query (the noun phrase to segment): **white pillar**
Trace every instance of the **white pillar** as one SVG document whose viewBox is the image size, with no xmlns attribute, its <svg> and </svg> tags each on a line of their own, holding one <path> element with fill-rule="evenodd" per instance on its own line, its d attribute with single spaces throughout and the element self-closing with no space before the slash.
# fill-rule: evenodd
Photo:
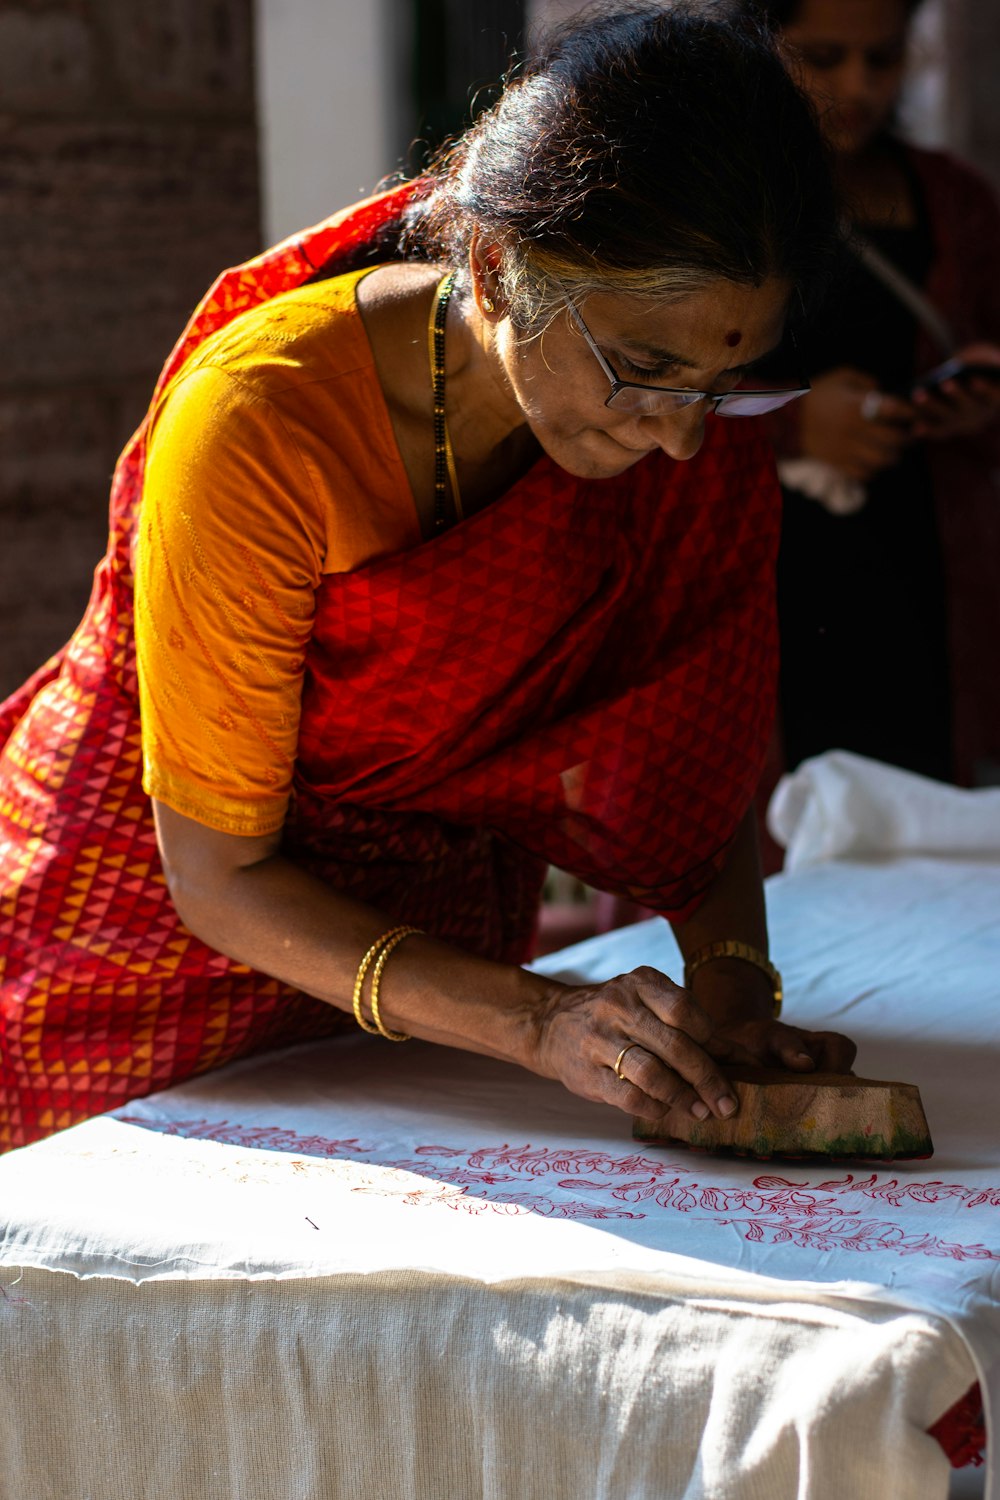
<svg viewBox="0 0 1000 1500">
<path fill-rule="evenodd" d="M 387 0 L 255 0 L 255 43 L 264 241 L 271 244 L 371 192 L 381 177 L 396 167 L 392 93 L 394 58 Z"/>
</svg>

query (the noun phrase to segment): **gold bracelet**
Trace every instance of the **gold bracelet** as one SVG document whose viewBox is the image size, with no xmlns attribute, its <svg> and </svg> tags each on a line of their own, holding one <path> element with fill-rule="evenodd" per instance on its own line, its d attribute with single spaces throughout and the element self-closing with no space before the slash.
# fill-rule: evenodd
<svg viewBox="0 0 1000 1500">
<path fill-rule="evenodd" d="M 400 1042 L 410 1039 L 409 1034 L 392 1031 L 385 1026 L 381 1019 L 379 1009 L 379 988 L 382 974 L 386 961 L 398 944 L 409 935 L 418 933 L 419 929 L 407 926 L 398 930 L 388 937 L 377 960 L 373 971 L 369 1003 L 373 1019 L 378 1032 L 389 1041 Z"/>
<path fill-rule="evenodd" d="M 392 949 L 405 937 L 420 930 L 408 925 L 399 925 L 382 934 L 371 946 L 362 959 L 355 978 L 352 999 L 352 1009 L 357 1024 L 366 1032 L 396 1041 L 409 1039 L 406 1034 L 390 1032 L 381 1022 L 378 1011 L 378 988 L 385 962 Z M 372 980 L 372 993 L 370 1002 L 373 1018 L 371 1023 L 363 1016 L 362 1003 L 364 980 L 374 959 L 375 963 Z"/>
<path fill-rule="evenodd" d="M 401 926 L 397 926 L 382 934 L 371 946 L 362 959 L 356 975 L 352 998 L 352 1009 L 357 1024 L 365 1031 L 374 1035 L 381 1034 L 379 1026 L 368 1022 L 362 1014 L 362 997 L 364 980 L 371 964 L 387 941 L 411 929 Z"/>
<path fill-rule="evenodd" d="M 729 957 L 739 959 L 756 967 L 770 979 L 773 990 L 773 1019 L 779 1018 L 782 1010 L 783 986 L 781 974 L 764 953 L 750 945 L 738 940 L 722 940 L 705 945 L 685 961 L 684 978 L 685 988 L 689 988 L 691 978 L 702 965 L 712 960 Z"/>
</svg>

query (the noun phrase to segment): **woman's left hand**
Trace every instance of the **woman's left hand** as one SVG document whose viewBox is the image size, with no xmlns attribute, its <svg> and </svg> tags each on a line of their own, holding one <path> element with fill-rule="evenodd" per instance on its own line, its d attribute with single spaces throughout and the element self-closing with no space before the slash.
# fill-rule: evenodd
<svg viewBox="0 0 1000 1500">
<path fill-rule="evenodd" d="M 812 1031 L 775 1019 L 755 1017 L 742 1019 L 730 1018 L 718 1024 L 711 1039 L 710 1050 L 720 1060 L 733 1064 L 775 1069 L 785 1068 L 797 1072 L 850 1073 L 856 1054 L 856 1044 L 847 1036 L 831 1031 Z"/>
<path fill-rule="evenodd" d="M 973 378 L 969 380 L 949 380 L 933 391 L 919 390 L 913 394 L 912 403 L 918 419 L 911 434 L 916 438 L 936 441 L 977 434 L 993 421 L 1000 413 L 1000 380 Z M 958 352 L 958 356 L 969 363 L 996 365 L 1000 378 L 1000 348 L 993 344 L 980 343 L 967 346 Z"/>
<path fill-rule="evenodd" d="M 765 1068 L 785 1068 L 798 1072 L 850 1072 L 857 1052 L 856 1044 L 845 1035 L 828 1030 L 815 1031 L 773 1018 L 771 982 L 761 971 L 742 960 L 725 958 L 702 965 L 693 975 L 688 993 L 715 1023 L 709 1049 L 719 1061 Z"/>
</svg>

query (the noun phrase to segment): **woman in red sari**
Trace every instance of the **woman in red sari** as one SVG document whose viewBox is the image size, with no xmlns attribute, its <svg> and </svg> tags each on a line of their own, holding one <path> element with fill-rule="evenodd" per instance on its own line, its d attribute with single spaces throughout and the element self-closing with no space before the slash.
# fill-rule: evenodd
<svg viewBox="0 0 1000 1500">
<path fill-rule="evenodd" d="M 390 1039 L 411 1035 L 508 1059 L 633 1115 L 733 1111 L 720 1061 L 746 1058 L 802 1069 L 850 1066 L 851 1042 L 779 1022 L 750 804 L 771 723 L 776 658 L 772 579 L 779 510 L 772 465 L 756 422 L 716 420 L 770 410 L 801 391 L 797 374 L 757 395 L 751 367 L 780 343 L 789 307 L 808 297 L 827 256 L 835 217 L 824 159 L 808 110 L 754 26 L 658 6 L 595 19 L 556 40 L 426 178 L 358 206 L 223 276 L 196 311 L 115 474 L 109 544 L 84 621 L 68 646 L 5 705 L 0 732 L 0 1146 L 15 1146 L 248 1051 L 358 1023 Z M 571 986 L 526 972 L 542 879 L 549 862 L 669 916 L 687 962 L 687 988 L 649 969 L 599 985 Z"/>
</svg>

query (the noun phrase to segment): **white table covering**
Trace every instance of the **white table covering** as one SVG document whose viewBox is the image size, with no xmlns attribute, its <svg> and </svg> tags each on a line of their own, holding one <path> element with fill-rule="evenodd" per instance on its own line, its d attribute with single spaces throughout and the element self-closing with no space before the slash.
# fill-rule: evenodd
<svg viewBox="0 0 1000 1500">
<path fill-rule="evenodd" d="M 1000 866 L 928 859 L 881 864 L 831 864 L 770 882 L 771 945 L 785 973 L 788 1015 L 850 1031 L 860 1041 L 859 1072 L 919 1083 L 937 1149 L 932 1161 L 879 1165 L 740 1162 L 633 1146 L 626 1119 L 503 1064 L 414 1043 L 396 1047 L 361 1036 L 245 1062 L 0 1159 L 0 1467 L 18 1500 L 229 1500 L 454 1499 L 805 1500 L 943 1500 L 948 1464 L 925 1430 L 979 1376 L 994 1406 L 1000 1389 L 1000 1088 Z M 679 970 L 669 928 L 658 920 L 606 935 L 546 961 L 546 967 L 597 977 L 644 963 Z"/>
</svg>

